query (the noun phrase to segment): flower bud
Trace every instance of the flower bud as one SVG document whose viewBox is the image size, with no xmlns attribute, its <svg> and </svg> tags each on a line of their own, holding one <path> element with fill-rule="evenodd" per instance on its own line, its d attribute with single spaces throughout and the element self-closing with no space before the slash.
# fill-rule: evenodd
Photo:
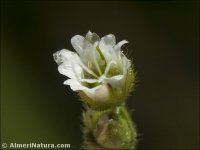
<svg viewBox="0 0 200 150">
<path fill-rule="evenodd" d="M 95 128 L 94 126 L 93 134 L 96 141 L 101 147 L 109 149 L 129 149 L 133 148 L 133 144 L 134 146 L 136 142 L 136 132 L 134 128 L 132 127 L 132 123 L 125 109 L 121 107 L 119 107 L 117 111 L 119 111 L 117 113 L 112 111 L 108 112 L 105 113 L 101 115 L 96 123 Z"/>
</svg>

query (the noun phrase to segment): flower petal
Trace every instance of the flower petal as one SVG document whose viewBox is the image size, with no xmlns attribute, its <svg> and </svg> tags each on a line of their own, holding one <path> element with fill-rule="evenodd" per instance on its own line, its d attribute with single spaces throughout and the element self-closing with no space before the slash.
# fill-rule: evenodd
<svg viewBox="0 0 200 150">
<path fill-rule="evenodd" d="M 65 81 L 64 84 L 66 85 L 70 85 L 70 88 L 74 91 L 82 91 L 87 89 L 87 87 L 86 87 L 81 84 L 79 84 L 81 83 L 76 80 L 72 79 L 69 79 Z"/>
<path fill-rule="evenodd" d="M 123 40 L 119 42 L 115 45 L 114 49 L 115 48 L 118 52 L 119 51 L 121 50 L 121 46 L 129 42 L 127 40 Z"/>
<path fill-rule="evenodd" d="M 122 41 L 118 43 L 118 44 L 114 46 L 114 48 L 117 54 L 118 58 L 120 58 L 120 53 L 122 45 L 126 44 L 127 43 L 129 42 L 125 40 Z"/>
<path fill-rule="evenodd" d="M 75 53 L 65 49 L 61 49 L 63 50 L 57 51 L 57 52 L 53 54 L 54 58 L 54 59 L 57 63 L 59 65 L 58 67 L 58 71 L 62 74 L 70 78 L 75 79 L 80 79 L 82 72 L 82 68 L 79 64 L 78 62 L 80 61 L 78 55 Z"/>
<path fill-rule="evenodd" d="M 98 82 L 100 80 L 94 79 L 81 79 L 81 82 L 94 83 Z"/>
<path fill-rule="evenodd" d="M 116 59 L 116 55 L 114 50 L 113 49 L 114 45 L 116 44 L 116 40 L 114 35 L 112 34 L 108 34 L 110 35 L 107 35 L 101 38 L 99 45 L 99 47 L 101 51 L 107 62 L 107 64 L 110 60 L 115 59 Z"/>
<path fill-rule="evenodd" d="M 55 62 L 59 65 L 64 62 L 67 58 L 72 57 L 73 57 L 74 53 L 75 52 L 68 51 L 70 50 L 63 49 L 62 50 L 55 52 L 53 55 Z"/>
<path fill-rule="evenodd" d="M 87 38 L 89 39 L 84 38 L 84 37 L 79 35 L 75 35 L 75 36 L 71 38 L 71 41 L 72 45 L 79 55 L 83 63 L 83 64 L 87 64 L 90 63 L 94 65 L 95 65 L 99 72 L 99 74 L 100 72 L 101 74 L 100 69 L 97 63 L 96 52 L 96 46 L 94 46 L 98 44 L 96 41 L 94 44 L 89 41 L 90 40 L 98 40 L 98 36 L 97 38 L 98 35 L 94 34 L 89 31 L 87 35 L 88 36 Z M 94 39 L 92 39 L 93 37 Z M 95 39 L 96 37 L 97 39 Z"/>
<path fill-rule="evenodd" d="M 90 89 L 86 87 L 81 84 L 76 80 L 72 79 L 69 79 L 65 81 L 64 84 L 66 85 L 70 85 L 70 88 L 74 91 L 82 91 L 89 97 L 95 101 L 106 101 L 108 99 L 109 95 L 109 91 L 107 86 L 105 85 L 100 85 Z"/>
<path fill-rule="evenodd" d="M 116 75 L 118 76 L 114 76 L 110 78 L 106 78 L 105 77 L 104 82 L 110 84 L 110 86 L 115 88 L 120 87 L 122 86 L 124 79 L 124 75 Z"/>
<path fill-rule="evenodd" d="M 71 43 L 73 47 L 81 57 L 87 52 L 85 51 L 89 49 L 89 51 L 92 47 L 92 44 L 82 36 L 80 35 L 76 35 L 71 38 Z"/>
<path fill-rule="evenodd" d="M 127 70 L 131 65 L 131 64 L 130 60 L 125 57 L 127 56 L 123 56 L 122 59 L 122 64 L 123 74 L 126 74 Z"/>
<path fill-rule="evenodd" d="M 116 39 L 114 35 L 113 34 L 109 34 L 101 38 L 100 45 L 100 46 L 105 47 L 113 47 L 116 43 Z"/>
<path fill-rule="evenodd" d="M 96 101 L 107 101 L 109 97 L 109 90 L 107 86 L 108 85 L 100 85 L 95 87 L 91 89 L 88 89 L 90 88 L 84 90 L 85 94 L 92 99 Z"/>
<path fill-rule="evenodd" d="M 94 44 L 95 42 L 99 42 L 100 41 L 100 37 L 95 33 L 93 31 L 93 33 L 89 31 L 88 32 L 86 35 L 86 39 L 91 43 Z"/>
</svg>

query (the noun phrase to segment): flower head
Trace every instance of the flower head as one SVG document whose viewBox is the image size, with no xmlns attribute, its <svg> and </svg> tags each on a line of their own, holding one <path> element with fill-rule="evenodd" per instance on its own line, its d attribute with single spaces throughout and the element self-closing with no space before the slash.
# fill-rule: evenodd
<svg viewBox="0 0 200 150">
<path fill-rule="evenodd" d="M 58 65 L 58 72 L 70 78 L 63 83 L 69 85 L 73 91 L 78 91 L 81 98 L 87 104 L 94 109 L 106 109 L 110 107 L 116 106 L 121 104 L 130 92 L 132 88 L 134 79 L 133 68 L 129 59 L 125 56 L 121 50 L 122 45 L 129 42 L 124 40 L 116 44 L 116 40 L 114 34 L 109 34 L 101 38 L 95 33 L 89 31 L 84 38 L 82 35 L 76 35 L 71 38 L 71 43 L 73 47 L 77 53 L 64 49 L 61 50 L 53 54 L 55 60 Z"/>
</svg>

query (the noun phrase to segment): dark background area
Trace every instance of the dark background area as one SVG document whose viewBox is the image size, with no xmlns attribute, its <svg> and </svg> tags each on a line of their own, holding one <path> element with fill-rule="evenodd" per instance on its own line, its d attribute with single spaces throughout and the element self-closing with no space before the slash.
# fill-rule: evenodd
<svg viewBox="0 0 200 150">
<path fill-rule="evenodd" d="M 81 114 L 82 108 L 81 103 L 75 93 L 67 86 L 62 85 L 66 78 L 58 73 L 56 64 L 53 60 L 52 54 L 58 50 L 64 48 L 73 50 L 70 41 L 71 37 L 77 34 L 85 35 L 88 30 L 95 32 L 101 36 L 111 33 L 115 34 L 117 42 L 125 39 L 130 42 L 124 49 L 130 53 L 129 58 L 132 58 L 137 72 L 137 85 L 133 94 L 128 98 L 127 105 L 133 111 L 132 115 L 138 129 L 140 135 L 138 148 L 143 149 L 199 149 L 199 50 L 199 1 L 145 1 L 141 2 L 137 1 L 45 1 L 27 2 L 1 1 L 1 141 L 4 142 L 28 143 L 32 142 L 55 143 L 70 143 L 72 148 L 78 149 L 81 145 L 82 135 L 80 128 L 81 124 Z"/>
</svg>

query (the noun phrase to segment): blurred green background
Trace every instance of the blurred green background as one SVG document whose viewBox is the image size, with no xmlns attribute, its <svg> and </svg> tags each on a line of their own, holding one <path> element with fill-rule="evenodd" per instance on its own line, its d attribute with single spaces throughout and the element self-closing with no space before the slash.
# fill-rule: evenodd
<svg viewBox="0 0 200 150">
<path fill-rule="evenodd" d="M 82 108 L 81 103 L 75 93 L 71 91 L 69 87 L 62 84 L 67 78 L 58 73 L 56 64 L 53 60 L 52 54 L 56 51 L 65 48 L 72 50 L 70 40 L 73 35 L 78 34 L 84 35 L 89 30 L 93 31 L 101 36 L 111 33 L 115 34 L 118 42 L 126 38 L 130 43 L 124 47 L 126 52 L 128 48 L 129 58 L 133 58 L 137 75 L 137 85 L 132 95 L 128 98 L 127 106 L 133 111 L 132 116 L 137 125 L 139 136 L 139 143 L 138 148 L 143 149 L 199 149 L 199 50 L 199 1 L 144 1 L 142 2 L 136 1 L 45 1 L 27 2 L 1 1 L 1 142 L 8 142 L 27 143 L 31 142 L 58 143 L 67 143 L 71 144 L 71 148 L 77 149 L 80 147 L 82 138 L 80 129 L 81 125 L 81 114 Z"/>
</svg>

